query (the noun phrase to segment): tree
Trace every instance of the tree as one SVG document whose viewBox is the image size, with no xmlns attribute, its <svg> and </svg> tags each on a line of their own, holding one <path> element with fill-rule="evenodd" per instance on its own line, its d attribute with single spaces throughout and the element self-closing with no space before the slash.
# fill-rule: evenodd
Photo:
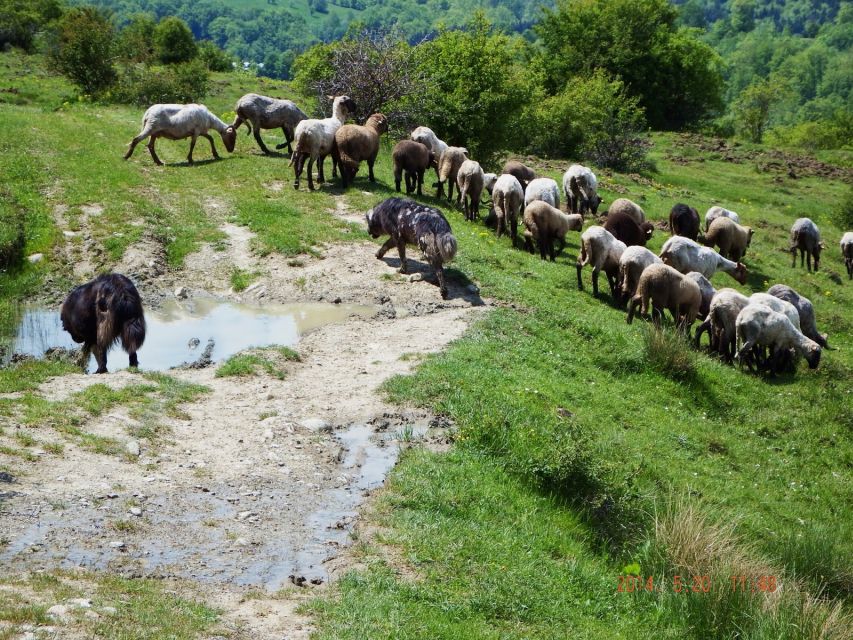
<svg viewBox="0 0 853 640">
<path fill-rule="evenodd" d="M 119 55 L 124 59 L 131 62 L 148 62 L 152 58 L 154 51 L 154 33 L 156 25 L 152 15 L 142 13 L 133 15 L 130 21 L 120 32 L 116 48 Z"/>
<path fill-rule="evenodd" d="M 231 71 L 233 67 L 233 57 L 219 48 L 209 40 L 202 40 L 198 45 L 198 59 L 202 61 L 208 70 L 222 72 Z"/>
<path fill-rule="evenodd" d="M 51 58 L 55 67 L 86 93 L 95 94 L 111 85 L 116 76 L 111 62 L 115 37 L 113 26 L 106 16 L 93 6 L 86 6 L 71 9 L 61 18 L 57 26 L 56 39 L 51 52 Z"/>
<path fill-rule="evenodd" d="M 538 62 L 545 73 L 548 93 L 557 94 L 575 74 L 588 75 L 600 67 L 614 76 L 620 75 L 630 94 L 638 97 L 650 124 L 657 129 L 677 129 L 698 124 L 722 108 L 721 59 L 710 46 L 699 40 L 699 31 L 677 27 L 677 10 L 666 0 L 558 0 L 556 10 L 547 12 L 535 29 L 544 46 Z"/>
<path fill-rule="evenodd" d="M 771 77 L 753 83 L 742 92 L 735 102 L 733 107 L 737 130 L 749 140 L 756 143 L 762 142 L 764 132 L 770 120 L 772 108 L 783 99 L 788 92 L 788 88 L 782 81 L 775 77 Z"/>
<path fill-rule="evenodd" d="M 154 30 L 154 45 L 156 57 L 164 64 L 170 64 L 190 61 L 197 55 L 198 49 L 195 40 L 191 31 L 184 21 L 179 18 L 172 16 L 163 19 Z"/>
<path fill-rule="evenodd" d="M 60 17 L 62 12 L 58 0 L 34 0 L 24 3 L 14 0 L 0 0 L 0 51 L 7 46 L 16 46 L 28 51 L 32 50 L 36 33 L 46 25 Z"/>
</svg>

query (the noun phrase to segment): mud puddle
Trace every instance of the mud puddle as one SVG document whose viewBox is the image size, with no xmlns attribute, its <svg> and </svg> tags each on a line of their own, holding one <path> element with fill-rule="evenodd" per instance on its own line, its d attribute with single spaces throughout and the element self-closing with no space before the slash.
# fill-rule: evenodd
<svg viewBox="0 0 853 640">
<path fill-rule="evenodd" d="M 204 344 L 213 344 L 211 359 L 218 362 L 246 348 L 273 345 L 293 346 L 308 331 L 345 320 L 351 316 L 370 317 L 377 311 L 375 306 L 350 304 L 304 303 L 253 305 L 222 301 L 211 298 L 195 298 L 181 301 L 169 300 L 158 309 L 146 311 L 147 332 L 145 342 L 138 353 L 141 370 L 165 370 L 198 359 Z M 25 309 L 15 337 L 7 352 L 41 357 L 49 349 L 58 347 L 72 349 L 79 347 L 62 328 L 58 310 L 40 307 L 30 307 Z M 123 367 L 126 360 L 119 350 L 113 348 L 111 370 Z M 87 371 L 92 372 L 97 367 L 94 358 L 90 358 Z"/>
</svg>

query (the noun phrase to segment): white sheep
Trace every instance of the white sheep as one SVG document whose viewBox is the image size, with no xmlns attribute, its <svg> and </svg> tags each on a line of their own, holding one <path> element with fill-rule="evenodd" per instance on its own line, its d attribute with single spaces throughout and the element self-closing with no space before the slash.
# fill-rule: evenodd
<svg viewBox="0 0 853 640">
<path fill-rule="evenodd" d="M 631 217 L 638 225 L 642 225 L 646 219 L 644 211 L 639 205 L 627 198 L 618 198 L 611 203 L 607 211 L 607 215 L 622 213 Z"/>
<path fill-rule="evenodd" d="M 716 290 L 708 279 L 698 272 L 693 271 L 685 274 L 687 278 L 692 279 L 699 287 L 702 299 L 699 310 L 700 317 L 705 318 L 710 310 L 710 303 L 716 293 Z"/>
<path fill-rule="evenodd" d="M 736 333 L 738 346 L 737 357 L 742 366 L 745 361 L 752 370 L 752 356 L 754 347 L 769 347 L 771 352 L 770 371 L 774 372 L 778 371 L 791 349 L 805 357 L 811 369 L 817 368 L 822 351 L 819 345 L 802 334 L 790 321 L 787 316 L 774 310 L 763 304 L 752 303 L 746 306 L 738 315 L 736 322 Z"/>
<path fill-rule="evenodd" d="M 853 280 L 853 232 L 849 231 L 844 233 L 840 241 L 841 251 L 844 258 L 846 267 L 848 274 L 848 279 Z"/>
<path fill-rule="evenodd" d="M 821 250 L 824 248 L 821 238 L 819 229 L 815 223 L 808 218 L 799 218 L 793 223 L 790 233 L 790 250 L 792 254 L 792 268 L 796 266 L 797 251 L 799 250 L 801 259 L 801 269 L 804 265 L 804 261 L 807 265 L 808 271 L 812 271 L 812 258 L 814 261 L 814 270 L 818 271 L 819 262 Z"/>
<path fill-rule="evenodd" d="M 356 106 L 352 99 L 347 96 L 338 96 L 333 99 L 333 117 L 322 119 L 308 119 L 300 121 L 295 130 L 295 149 L 291 156 L 289 165 L 294 167 L 295 177 L 294 188 L 298 189 L 306 158 L 309 159 L 307 168 L 309 189 L 314 191 L 314 185 L 312 172 L 313 164 L 318 162 L 318 181 L 325 182 L 323 167 L 325 157 L 331 154 L 334 148 L 336 132 L 356 110 Z M 333 166 L 333 177 L 335 172 Z"/>
<path fill-rule="evenodd" d="M 292 143 L 296 126 L 308 117 L 293 101 L 264 96 L 254 93 L 249 93 L 239 99 L 235 108 L 236 116 L 232 125 L 235 131 L 245 122 L 248 130 L 247 134 L 253 132 L 255 140 L 264 154 L 270 154 L 269 149 L 265 146 L 260 133 L 261 129 L 274 129 L 281 128 L 286 141 L 275 146 L 277 150 L 286 147 L 292 155 Z"/>
<path fill-rule="evenodd" d="M 435 133 L 428 127 L 424 126 L 420 126 L 411 132 L 410 137 L 413 140 L 421 143 L 428 147 L 435 155 L 436 162 L 440 163 L 442 153 L 450 146 L 445 142 L 437 137 Z M 436 172 L 438 173 L 437 167 Z"/>
<path fill-rule="evenodd" d="M 498 238 L 507 231 L 507 224 L 509 224 L 509 230 L 514 247 L 517 243 L 517 224 L 523 208 L 524 192 L 518 179 L 510 174 L 503 174 L 496 179 L 492 194 L 493 202 L 496 219 L 496 234 Z"/>
<path fill-rule="evenodd" d="M 710 248 L 704 247 L 684 236 L 675 235 L 671 237 L 664 243 L 660 256 L 663 262 L 686 274 L 691 271 L 697 271 L 710 280 L 717 270 L 726 272 L 741 284 L 745 284 L 747 275 L 745 265 L 728 260 Z"/>
<path fill-rule="evenodd" d="M 739 215 L 735 212 L 719 206 L 712 206 L 707 211 L 705 217 L 705 226 L 706 232 L 713 220 L 714 220 L 720 217 L 725 217 L 729 218 L 736 223 L 740 223 Z"/>
<path fill-rule="evenodd" d="M 648 266 L 662 262 L 655 254 L 645 247 L 637 245 L 627 247 L 621 255 L 619 263 L 619 274 L 618 281 L 620 285 L 621 296 L 624 301 L 628 301 L 635 294 L 637 285 L 642 273 Z"/>
<path fill-rule="evenodd" d="M 205 137 L 210 143 L 214 158 L 219 159 L 213 140 L 208 131 L 212 128 L 219 133 L 226 149 L 230 152 L 234 150 L 236 139 L 236 130 L 220 119 L 201 104 L 155 104 L 147 109 L 142 120 L 142 130 L 129 144 L 129 148 L 124 156 L 125 161 L 131 157 L 137 144 L 146 138 L 150 137 L 147 147 L 154 161 L 158 166 L 163 164 L 155 152 L 155 142 L 158 137 L 175 140 L 191 137 L 190 149 L 187 158 L 189 164 L 193 163 L 193 151 L 198 137 Z"/>
<path fill-rule="evenodd" d="M 467 159 L 468 150 L 463 147 L 456 147 L 450 146 L 443 151 L 438 162 L 438 169 L 437 198 L 443 197 L 443 185 L 447 182 L 448 192 L 448 201 L 453 202 L 453 193 L 456 182 L 459 169 Z M 461 200 L 461 194 L 457 194 L 457 205 Z"/>
<path fill-rule="evenodd" d="M 801 330 L 806 336 L 818 343 L 821 347 L 830 349 L 828 343 L 826 334 L 821 334 L 816 327 L 816 323 L 814 307 L 809 299 L 801 295 L 789 286 L 781 284 L 777 284 L 769 288 L 767 293 L 775 297 L 788 302 L 792 304 L 798 311 Z"/>
<path fill-rule="evenodd" d="M 556 181 L 550 178 L 536 178 L 529 182 L 525 191 L 524 204 L 526 206 L 535 200 L 541 200 L 546 202 L 555 208 L 559 208 L 559 189 Z"/>
<path fill-rule="evenodd" d="M 597 191 L 598 182 L 596 176 L 589 168 L 579 164 L 572 164 L 563 176 L 562 182 L 563 192 L 566 197 L 568 210 L 572 213 L 578 213 L 582 215 L 588 211 L 595 215 L 602 200 Z"/>
<path fill-rule="evenodd" d="M 702 332 L 709 331 L 711 350 L 721 354 L 727 361 L 731 361 L 734 356 L 736 348 L 736 319 L 741 310 L 749 304 L 749 298 L 732 288 L 723 288 L 716 292 L 710 303 L 709 311 L 704 321 L 697 329 L 695 336 L 695 342 L 698 349 Z"/>
<path fill-rule="evenodd" d="M 484 181 L 484 173 L 480 164 L 473 160 L 468 159 L 463 162 L 458 171 L 457 176 L 457 184 L 465 218 L 470 221 L 475 221 L 478 216 L 480 200 L 482 194 Z"/>
<path fill-rule="evenodd" d="M 758 292 L 749 295 L 749 304 L 764 304 L 775 311 L 784 315 L 788 318 L 798 331 L 801 331 L 799 312 L 793 304 L 767 293 Z"/>
<path fill-rule="evenodd" d="M 498 177 L 498 175 L 494 173 L 484 173 L 483 184 L 485 190 L 491 195 L 492 193 Z"/>
<path fill-rule="evenodd" d="M 582 268 L 587 264 L 593 264 L 592 279 L 594 297 L 598 295 L 598 274 L 603 270 L 607 277 L 613 299 L 617 298 L 617 287 L 620 259 L 627 247 L 601 226 L 591 226 L 581 235 L 581 253 L 576 264 L 578 287 L 582 291 L 583 285 L 581 276 Z"/>
</svg>

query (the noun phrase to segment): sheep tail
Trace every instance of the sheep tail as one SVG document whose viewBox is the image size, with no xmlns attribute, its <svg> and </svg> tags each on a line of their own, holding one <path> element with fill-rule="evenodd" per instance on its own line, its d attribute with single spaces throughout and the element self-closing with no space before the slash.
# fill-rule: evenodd
<svg viewBox="0 0 853 640">
<path fill-rule="evenodd" d="M 146 331 L 146 324 L 143 316 L 136 316 L 126 321 L 122 327 L 121 340 L 122 346 L 125 351 L 129 353 L 133 353 L 139 350 L 144 342 Z"/>
<path fill-rule="evenodd" d="M 581 243 L 580 265 L 583 266 L 587 265 L 589 262 L 589 255 L 587 251 L 587 242 L 583 239 Z"/>
</svg>

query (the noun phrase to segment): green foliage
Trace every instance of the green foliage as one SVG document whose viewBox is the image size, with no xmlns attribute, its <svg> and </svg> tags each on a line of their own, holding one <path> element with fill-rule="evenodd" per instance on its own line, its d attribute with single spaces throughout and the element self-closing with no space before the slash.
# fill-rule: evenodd
<svg viewBox="0 0 853 640">
<path fill-rule="evenodd" d="M 11 194 L 0 188 L 0 269 L 4 270 L 17 267 L 22 259 L 25 242 L 24 212 Z"/>
<path fill-rule="evenodd" d="M 187 62 L 195 58 L 198 53 L 198 49 L 191 31 L 185 22 L 179 18 L 173 16 L 165 18 L 158 23 L 153 34 L 154 51 L 157 58 L 162 64 L 171 64 Z"/>
<path fill-rule="evenodd" d="M 645 328 L 643 335 L 644 354 L 647 361 L 655 370 L 662 374 L 677 380 L 689 380 L 693 378 L 696 372 L 697 356 L 682 333 L 666 328 L 659 329 L 652 326 Z"/>
<path fill-rule="evenodd" d="M 154 34 L 156 23 L 150 14 L 141 13 L 131 16 L 130 22 L 121 30 L 116 47 L 119 56 L 127 62 L 146 63 L 152 60 L 154 53 Z"/>
<path fill-rule="evenodd" d="M 222 50 L 209 40 L 204 40 L 198 43 L 198 58 L 206 65 L 207 69 L 211 71 L 221 72 L 232 71 L 233 58 L 229 54 Z"/>
<path fill-rule="evenodd" d="M 615 76 L 620 76 L 631 94 L 638 97 L 651 126 L 657 129 L 677 129 L 694 125 L 715 114 L 722 106 L 721 59 L 710 47 L 699 40 L 696 32 L 676 26 L 677 10 L 666 0 L 559 0 L 556 11 L 547 11 L 542 21 L 534 28 L 542 40 L 543 50 L 539 62 L 546 74 L 546 89 L 553 94 L 557 94 L 574 75 L 590 73 L 600 67 Z"/>
<path fill-rule="evenodd" d="M 19 47 L 27 51 L 33 50 L 36 33 L 50 23 L 60 17 L 62 11 L 59 0 L 34 0 L 23 3 L 17 0 L 0 0 L 0 52 L 9 46 Z"/>
<path fill-rule="evenodd" d="M 115 37 L 113 25 L 102 12 L 91 6 L 70 9 L 58 22 L 56 40 L 51 55 L 54 66 L 65 75 L 85 93 L 94 95 L 108 87 L 114 80 L 116 75 L 111 62 Z"/>
<path fill-rule="evenodd" d="M 157 103 L 184 103 L 197 102 L 207 94 L 209 83 L 209 74 L 205 64 L 200 58 L 190 62 L 165 66 L 128 65 L 122 72 L 115 86 L 103 95 L 106 101 L 147 106 Z"/>
<path fill-rule="evenodd" d="M 840 206 L 836 209 L 831 209 L 830 216 L 835 224 L 839 229 L 848 230 L 853 229 L 853 186 L 848 190 Z"/>
<path fill-rule="evenodd" d="M 758 143 L 762 142 L 764 132 L 770 120 L 771 111 L 786 95 L 787 87 L 783 82 L 775 78 L 756 82 L 748 87 L 738 98 L 733 106 L 737 130 L 742 135 L 750 141 Z"/>
</svg>

